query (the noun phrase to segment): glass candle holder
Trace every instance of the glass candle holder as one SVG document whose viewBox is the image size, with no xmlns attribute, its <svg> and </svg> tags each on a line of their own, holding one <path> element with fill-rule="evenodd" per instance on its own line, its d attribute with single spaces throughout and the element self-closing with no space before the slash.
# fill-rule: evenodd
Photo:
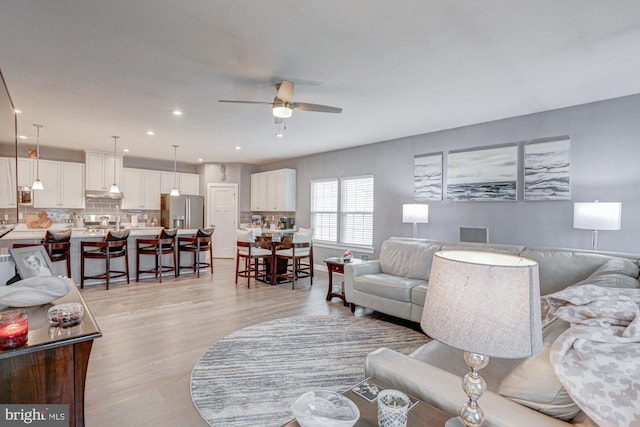
<svg viewBox="0 0 640 427">
<path fill-rule="evenodd" d="M 26 344 L 28 337 L 28 317 L 23 309 L 15 309 L 6 311 L 0 313 L 0 349 L 4 350 L 16 348 Z"/>
<path fill-rule="evenodd" d="M 410 401 L 409 397 L 405 394 L 399 391 L 390 389 L 386 389 L 381 391 L 378 395 L 378 425 L 381 427 L 406 427 L 407 423 L 407 418 Z"/>
</svg>

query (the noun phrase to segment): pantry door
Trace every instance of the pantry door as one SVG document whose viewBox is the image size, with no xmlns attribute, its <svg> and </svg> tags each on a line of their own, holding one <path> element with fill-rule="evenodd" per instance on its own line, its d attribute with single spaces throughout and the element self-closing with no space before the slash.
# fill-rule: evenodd
<svg viewBox="0 0 640 427">
<path fill-rule="evenodd" d="M 207 186 L 207 201 L 208 205 L 207 214 L 207 225 L 215 225 L 215 231 L 213 237 L 213 255 L 217 258 L 235 258 L 236 237 L 236 233 L 238 213 L 238 184 L 215 184 L 209 183 Z"/>
</svg>

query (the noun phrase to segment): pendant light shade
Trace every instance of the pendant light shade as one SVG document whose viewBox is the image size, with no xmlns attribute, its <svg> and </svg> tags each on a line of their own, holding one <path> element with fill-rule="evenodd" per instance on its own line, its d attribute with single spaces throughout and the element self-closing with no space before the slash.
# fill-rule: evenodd
<svg viewBox="0 0 640 427">
<path fill-rule="evenodd" d="M 111 136 L 114 140 L 114 156 L 113 160 L 114 164 L 114 171 L 113 175 L 114 179 L 113 183 L 109 190 L 109 193 L 120 193 L 120 190 L 116 182 L 116 148 L 117 140 L 120 136 Z"/>
<path fill-rule="evenodd" d="M 174 184 L 172 189 L 170 192 L 170 196 L 176 197 L 181 195 L 177 187 L 177 156 L 176 158 L 178 145 L 172 145 L 174 148 Z"/>
<path fill-rule="evenodd" d="M 44 190 L 43 184 L 39 178 L 39 164 L 40 150 L 39 145 L 40 129 L 44 126 L 40 124 L 32 124 L 37 130 L 37 138 L 36 161 L 36 178 L 31 186 L 32 190 Z"/>
</svg>

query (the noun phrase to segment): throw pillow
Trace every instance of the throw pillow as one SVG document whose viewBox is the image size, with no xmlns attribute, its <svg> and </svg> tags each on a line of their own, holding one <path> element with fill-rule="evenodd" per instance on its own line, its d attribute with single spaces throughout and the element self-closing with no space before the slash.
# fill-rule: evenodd
<svg viewBox="0 0 640 427">
<path fill-rule="evenodd" d="M 569 327 L 569 323 L 556 318 L 555 320 L 543 328 L 543 350 L 536 355 L 523 360 L 515 366 L 507 376 L 503 378 L 497 390 L 499 394 L 523 405 L 558 419 L 569 421 L 579 413 L 580 409 L 568 394 L 557 378 L 549 357 L 551 344 Z"/>
<path fill-rule="evenodd" d="M 237 237 L 237 241 L 242 242 L 254 242 L 255 238 L 254 234 L 252 230 L 243 230 L 237 229 L 239 230 L 236 230 Z"/>
<path fill-rule="evenodd" d="M 618 258 L 612 258 L 600 267 L 587 278 L 575 284 L 574 286 L 586 284 L 592 284 L 604 287 L 633 288 L 632 289 L 640 288 L 640 283 L 637 278 L 640 271 L 637 265 L 628 259 Z"/>
</svg>

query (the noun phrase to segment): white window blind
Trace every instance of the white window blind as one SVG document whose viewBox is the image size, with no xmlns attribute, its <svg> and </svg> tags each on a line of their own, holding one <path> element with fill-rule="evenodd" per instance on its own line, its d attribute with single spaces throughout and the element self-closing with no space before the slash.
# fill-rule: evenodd
<svg viewBox="0 0 640 427">
<path fill-rule="evenodd" d="M 311 224 L 314 231 L 314 240 L 318 240 L 332 242 L 337 242 L 338 192 L 338 179 L 333 180 L 311 181 Z"/>
<path fill-rule="evenodd" d="M 337 179 L 313 181 L 311 183 L 311 223 L 314 230 L 314 240 L 322 241 L 339 244 L 369 246 L 373 245 L 373 231 L 374 181 L 373 176 L 362 176 Z"/>
<path fill-rule="evenodd" d="M 341 243 L 371 246 L 373 242 L 373 231 L 374 181 L 373 176 L 367 176 L 363 177 L 345 178 L 341 179 Z"/>
</svg>

